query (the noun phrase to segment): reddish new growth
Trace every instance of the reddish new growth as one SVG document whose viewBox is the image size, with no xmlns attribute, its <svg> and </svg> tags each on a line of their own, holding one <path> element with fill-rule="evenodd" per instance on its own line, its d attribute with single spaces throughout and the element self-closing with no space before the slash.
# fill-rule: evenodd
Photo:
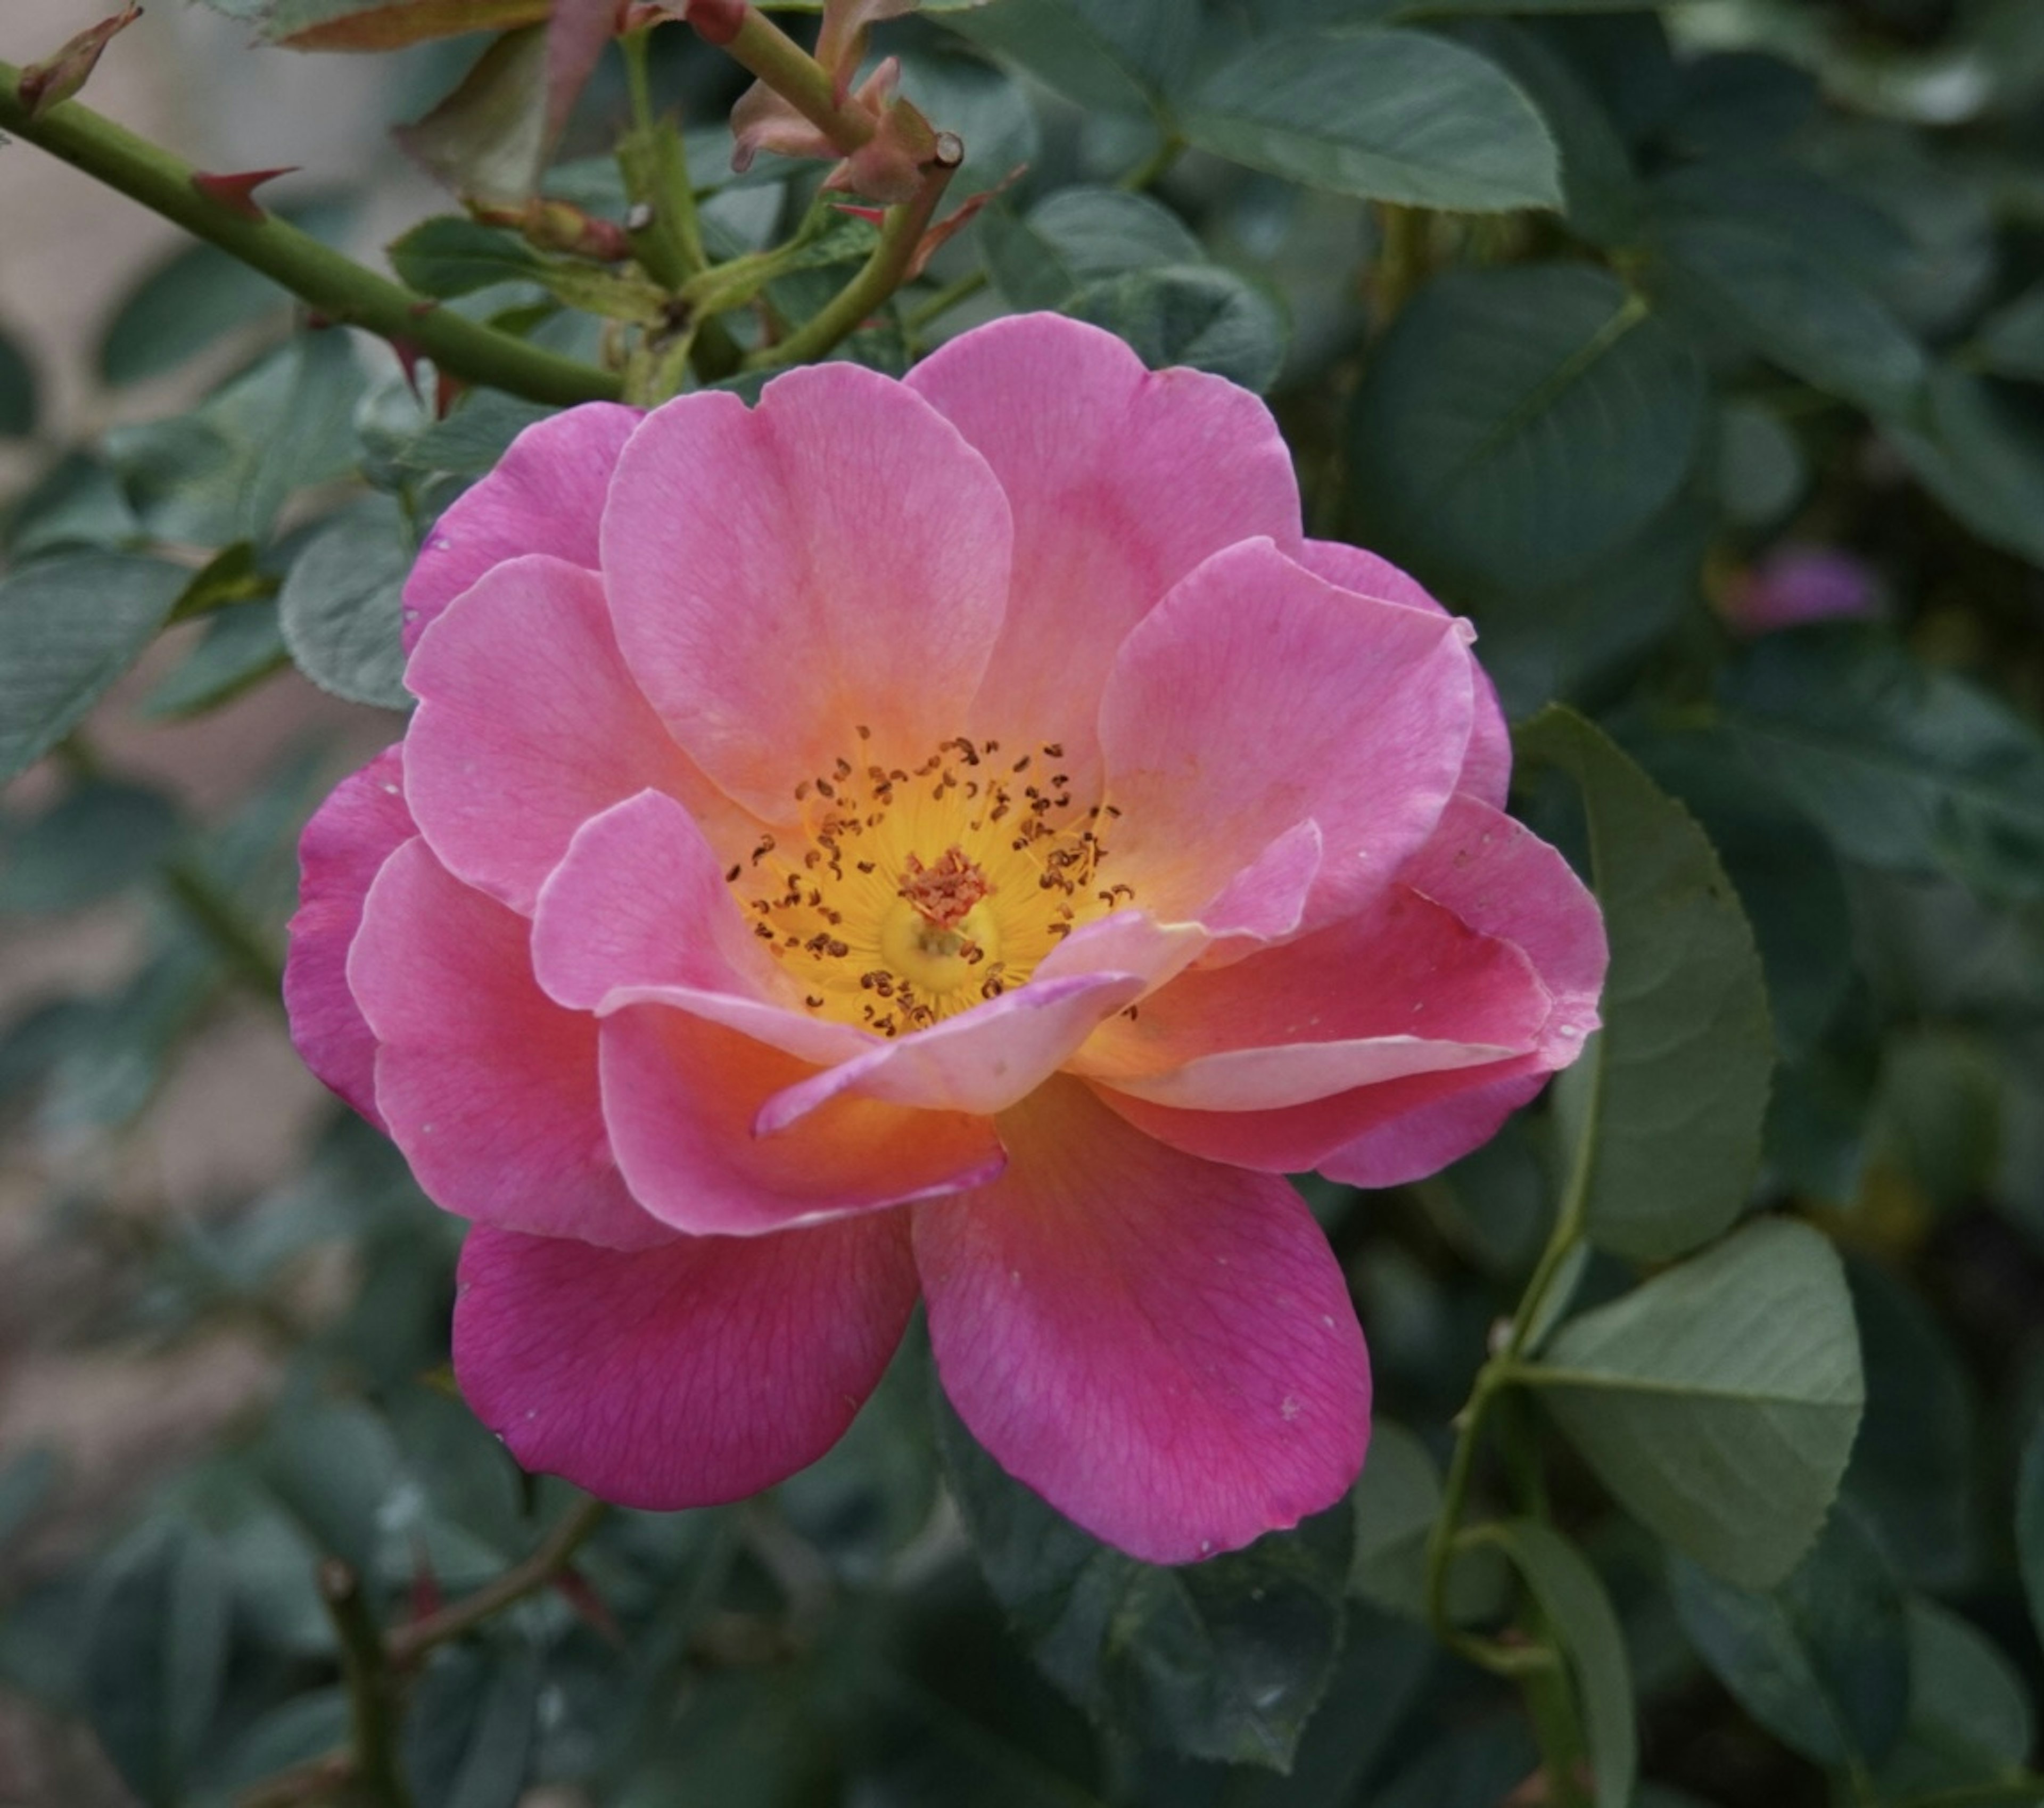
<svg viewBox="0 0 2044 1808">
<path fill-rule="evenodd" d="M 902 875 L 897 891 L 926 921 L 943 930 L 954 930 L 979 902 L 995 890 L 980 870 L 955 844 L 932 867 L 926 867 L 915 853 L 908 855 L 907 871 Z"/>
</svg>

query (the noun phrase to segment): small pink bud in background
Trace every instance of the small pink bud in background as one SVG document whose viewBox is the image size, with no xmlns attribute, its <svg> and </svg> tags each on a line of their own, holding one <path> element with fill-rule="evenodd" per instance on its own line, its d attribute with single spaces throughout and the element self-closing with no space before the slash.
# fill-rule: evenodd
<svg viewBox="0 0 2044 1808">
<path fill-rule="evenodd" d="M 1868 618 L 1877 614 L 1877 584 L 1873 568 L 1856 556 L 1833 548 L 1789 545 L 1777 549 L 1753 566 L 1732 575 L 1719 600 L 1719 612 L 1735 633 L 1757 635 L 1820 621 Z"/>
</svg>

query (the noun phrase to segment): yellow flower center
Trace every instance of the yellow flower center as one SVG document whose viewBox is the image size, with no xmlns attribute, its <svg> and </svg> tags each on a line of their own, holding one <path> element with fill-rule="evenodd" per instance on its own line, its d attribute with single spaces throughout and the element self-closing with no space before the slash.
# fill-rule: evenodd
<svg viewBox="0 0 2044 1808">
<path fill-rule="evenodd" d="M 1080 924 L 1133 902 L 1132 889 L 1105 881 L 1105 833 L 1119 812 L 1104 802 L 1076 803 L 1057 743 L 1013 755 L 999 743 L 954 738 L 912 771 L 839 757 L 832 771 L 794 787 L 803 825 L 797 840 L 767 835 L 726 875 L 763 940 L 798 983 L 808 1010 L 893 1037 L 937 1021 L 1024 982 L 1054 947 Z"/>
</svg>

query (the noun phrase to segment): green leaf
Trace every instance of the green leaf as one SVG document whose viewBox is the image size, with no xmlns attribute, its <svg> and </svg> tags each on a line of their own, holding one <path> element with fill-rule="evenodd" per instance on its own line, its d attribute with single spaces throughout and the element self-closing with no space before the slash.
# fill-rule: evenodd
<svg viewBox="0 0 2044 1808">
<path fill-rule="evenodd" d="M 1350 413 L 1344 518 L 1347 535 L 1448 587 L 1542 588 L 1581 572 L 1635 533 L 1673 498 L 1698 452 L 1704 418 L 1704 380 L 1694 355 L 1612 276 L 1581 264 L 1454 271 L 1430 283 L 1409 302 L 1375 352 Z"/>
<path fill-rule="evenodd" d="M 1181 129 L 1196 147 L 1314 188 L 1413 206 L 1475 213 L 1562 205 L 1562 195 L 1557 148 L 1531 102 L 1499 68 L 1473 52 L 1423 33 L 1393 29 L 1287 33 L 1254 40 L 1216 67 L 1185 102 Z"/>
<path fill-rule="evenodd" d="M 1773 525 L 1786 516 L 1808 490 L 1811 479 L 1809 464 L 1796 437 L 1776 411 L 1754 403 L 1731 401 L 1720 411 L 1716 487 L 1727 513 L 1742 527 L 1762 528 Z"/>
<path fill-rule="evenodd" d="M 1671 1558 L 1670 1584 L 1683 1628 L 1708 1665 L 1753 1717 L 1801 1755 L 1827 1768 L 1872 1767 L 1884 1760 L 1902 1734 L 1911 1691 L 1908 1625 L 1904 1595 L 1874 1539 L 1850 1513 L 1840 1511 L 1795 1571 L 1768 1593 L 1729 1586 L 1680 1556 Z"/>
<path fill-rule="evenodd" d="M 2035 1742 L 2035 1720 L 2026 1681 L 2005 1653 L 1971 1622 L 1935 1602 L 1916 1598 L 1908 1606 L 1910 1682 L 1908 1712 L 1902 1737 L 1876 1779 L 1881 1800 L 1898 1802 L 1943 1790 L 1964 1791 L 1966 1800 L 1987 1808 L 1991 1800 L 2015 1808 L 2044 1800 L 2044 1786 L 2023 1768 Z M 1989 1796 L 1986 1788 L 1998 1781 L 2008 1786 L 2006 1793 Z"/>
<path fill-rule="evenodd" d="M 1558 146 L 1564 212 L 1576 232 L 1596 245 L 1612 246 L 1624 244 L 1637 230 L 1643 202 L 1629 152 L 1608 111 L 1563 55 L 1533 32 L 1501 21 L 1466 20 L 1443 27 L 1458 42 L 1502 68 L 1535 104 Z M 1482 9 L 1465 4 L 1454 10 L 1473 13 Z"/>
<path fill-rule="evenodd" d="M 1685 306 L 1704 310 L 1717 325 L 1734 333 L 1753 351 L 1820 389 L 1883 416 L 1910 417 L 1920 408 L 1927 369 L 1922 348 L 1883 303 L 1802 243 L 1748 218 L 1693 217 L 1664 221 L 1655 231 L 1654 244 L 1670 268 L 1666 287 Z"/>
<path fill-rule="evenodd" d="M 401 1458 L 389 1426 L 359 1401 L 336 1400 L 300 1403 L 275 1415 L 263 1458 L 262 1470 L 275 1494 L 323 1551 L 341 1559 L 361 1577 L 375 1577 L 384 1534 L 382 1516 L 403 1478 Z"/>
<path fill-rule="evenodd" d="M 28 437 L 34 433 L 39 418 L 37 385 L 35 371 L 26 353 L 10 338 L 0 333 L 0 439 Z"/>
<path fill-rule="evenodd" d="M 1426 1618 L 1426 1545 L 1441 1502 L 1442 1484 L 1435 1459 L 1416 1434 L 1381 1416 L 1373 1424 L 1368 1459 L 1351 1494 L 1355 1514 L 1355 1541 L 1347 1581 L 1348 1593 L 1390 1612 L 1423 1621 Z M 1479 1548 L 1458 1558 L 1451 1571 L 1449 1591 L 1450 1614 L 1459 1621 L 1468 1621 L 1495 1611 L 1500 1603 L 1504 1577 L 1493 1552 Z"/>
<path fill-rule="evenodd" d="M 225 1573 L 214 1548 L 204 1535 L 175 1521 L 159 1521 L 147 1525 L 109 1558 L 99 1575 L 89 1612 L 82 1680 L 85 1712 L 107 1754 L 129 1786 L 152 1808 L 167 1808 L 179 1801 L 218 1703 L 228 1656 L 229 1599 Z"/>
<path fill-rule="evenodd" d="M 60 550 L 85 548 L 113 550 L 133 546 L 145 537 L 115 473 L 108 464 L 82 453 L 71 452 L 58 461 L 11 509 L 6 523 L 5 544 L 12 560 L 23 561 Z"/>
<path fill-rule="evenodd" d="M 1597 1808 L 1631 1808 L 1639 1759 L 1633 1688 L 1623 1634 L 1607 1592 L 1596 1571 L 1573 1544 L 1552 1528 L 1531 1519 L 1520 1519 L 1489 1529 L 1485 1537 L 1503 1550 L 1525 1583 L 1548 1632 L 1565 1659 L 1586 1738 Z"/>
<path fill-rule="evenodd" d="M 19 833 L 0 833 L 0 912 L 39 913 L 80 910 L 115 894 L 150 875 L 175 842 L 181 827 L 175 803 L 159 791 L 126 783 L 94 781 L 80 784 Z"/>
<path fill-rule="evenodd" d="M 1726 672 L 1719 692 L 1729 725 L 1748 759 L 1804 810 L 1846 856 L 1875 866 L 1922 874 L 1947 873 L 1990 896 L 2023 901 L 2044 894 L 2044 737 L 2030 721 L 1962 678 L 1921 667 L 1897 642 L 1875 631 L 1854 628 L 1814 628 L 1767 637 Z"/>
<path fill-rule="evenodd" d="M 2034 1626 L 2044 1630 L 2044 1417 L 2040 1417 L 2024 1448 L 2021 1462 L 2015 1520 L 2015 1538 L 2022 1575 Z"/>
<path fill-rule="evenodd" d="M 1152 369 L 1181 365 L 1211 371 L 1260 394 L 1274 380 L 1283 361 L 1288 333 L 1281 312 L 1266 294 L 1231 271 L 1204 264 L 1147 268 L 1089 283 L 1070 300 L 1065 310 L 1124 338 Z"/>
<path fill-rule="evenodd" d="M 391 266 L 401 280 L 421 294 L 440 298 L 458 297 L 502 283 L 538 280 L 542 262 L 527 244 L 511 233 L 456 214 L 430 217 L 408 230 L 386 248 Z"/>
<path fill-rule="evenodd" d="M 1054 89 L 1091 110 L 1141 116 L 1153 113 L 1182 79 L 1199 41 L 1200 22 L 1196 0 L 994 0 L 992 4 L 944 7 L 946 25 L 979 46 L 1019 63 Z"/>
<path fill-rule="evenodd" d="M 167 619 L 184 585 L 186 573 L 159 560 L 94 552 L 56 557 L 29 566 L 0 583 L 0 780 L 12 777 L 38 759 L 74 727 L 106 689 L 140 656 Z"/>
<path fill-rule="evenodd" d="M 463 477 L 479 477 L 496 467 L 513 440 L 527 427 L 548 417 L 556 410 L 490 390 L 473 394 L 444 420 L 433 423 L 405 446 L 398 456 L 404 469 L 421 474 L 446 474 Z"/>
<path fill-rule="evenodd" d="M 541 1681 L 538 1655 L 528 1646 L 502 1644 L 479 1652 L 459 1648 L 439 1653 L 421 1680 L 407 1724 L 405 1756 L 406 1773 L 417 1800 L 441 1808 L 515 1808 L 530 1767 Z"/>
<path fill-rule="evenodd" d="M 1867 1405 L 1844 1484 L 1845 1493 L 1869 1515 L 1901 1572 L 1917 1586 L 1947 1590 L 1965 1584 L 1973 1564 L 1977 1406 L 1965 1368 L 1938 1318 L 1910 1287 L 1873 1261 L 1859 1258 L 1846 1265 L 1862 1342 Z"/>
<path fill-rule="evenodd" d="M 549 148 L 547 29 L 541 24 L 524 24 L 491 40 L 457 87 L 423 119 L 393 134 L 409 154 L 459 197 L 508 208 L 522 206 L 536 190 Z"/>
<path fill-rule="evenodd" d="M 400 710 L 410 706 L 402 684 L 405 657 L 402 643 L 402 589 L 412 560 L 396 506 L 381 501 L 356 506 L 336 518 L 314 537 L 290 567 L 278 601 L 283 640 L 302 672 L 319 687 L 348 701 Z"/>
<path fill-rule="evenodd" d="M 1890 436 L 1923 486 L 1958 519 L 1985 540 L 2034 564 L 2044 565 L 2044 434 L 1988 381 L 1950 368 L 1937 371 L 1931 379 L 1929 427 L 1920 432 L 1889 428 Z"/>
<path fill-rule="evenodd" d="M 990 277 L 1004 297 L 1018 309 L 1059 307 L 1089 282 L 1160 266 L 1196 266 L 1205 261 L 1205 249 L 1176 213 L 1147 196 L 1115 188 L 1081 185 L 1057 190 L 1031 211 L 1025 222 L 997 202 L 982 217 L 980 241 Z"/>
<path fill-rule="evenodd" d="M 1555 1107 L 1565 1145 L 1575 1150 L 1586 1235 L 1597 1245 L 1639 1260 L 1667 1260 L 1720 1233 L 1742 1210 L 1758 1160 L 1773 1057 L 1763 975 L 1751 931 L 1709 844 L 1683 806 L 1663 794 L 1602 733 L 1573 713 L 1554 707 L 1518 733 L 1520 757 L 1562 769 L 1580 788 L 1588 821 L 1594 887 L 1604 913 L 1612 953 L 1602 1008 L 1604 1024 L 1557 1088 Z"/>
<path fill-rule="evenodd" d="M 236 329 L 267 318 L 282 319 L 293 302 L 288 293 L 239 260 L 210 245 L 195 244 L 175 253 L 140 278 L 101 338 L 98 352 L 100 375 L 117 387 L 140 383 L 172 371 Z M 279 208 L 278 216 L 320 238 L 335 237 L 347 221 L 347 209 L 331 201 Z"/>
<path fill-rule="evenodd" d="M 291 663 L 276 608 L 267 604 L 223 609 L 208 624 L 202 640 L 144 698 L 140 712 L 152 721 L 178 720 L 204 713 L 232 699 Z"/>
<path fill-rule="evenodd" d="M 1177 1568 L 1144 1564 L 1095 1541 L 999 1468 L 939 1397 L 935 1402 L 943 1468 L 993 1592 L 1012 1617 L 1020 1639 L 1052 1681 L 1105 1725 L 1139 1741 L 1201 1758 L 1288 1769 L 1305 1723 L 1324 1694 L 1339 1651 L 1353 1526 L 1347 1502 L 1288 1533 L 1271 1534 L 1247 1549 Z"/>
<path fill-rule="evenodd" d="M 1998 310 L 1982 323 L 1975 344 L 1981 363 L 1994 375 L 2019 379 L 2044 382 L 2044 284 L 2038 284 Z"/>
<path fill-rule="evenodd" d="M 1725 1579 L 1749 1588 L 1769 1587 L 1789 1571 L 1809 1545 L 1838 1490 L 1862 1414 L 1865 1392 L 1851 1302 L 1837 1255 L 1821 1234 L 1792 1220 L 1766 1219 L 1746 1226 L 1710 1250 L 1654 1277 L 1626 1296 L 1564 1323 L 1538 1361 L 1518 1370 L 1616 1498 L 1657 1534 Z"/>
</svg>

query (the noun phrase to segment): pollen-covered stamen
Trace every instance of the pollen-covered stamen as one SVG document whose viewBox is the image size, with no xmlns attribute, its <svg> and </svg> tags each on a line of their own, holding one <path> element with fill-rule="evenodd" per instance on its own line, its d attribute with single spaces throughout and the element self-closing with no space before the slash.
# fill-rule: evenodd
<svg viewBox="0 0 2044 1808">
<path fill-rule="evenodd" d="M 1114 806 L 1075 801 L 1060 744 L 1049 742 L 1024 750 L 955 736 L 914 765 L 882 766 L 861 746 L 793 787 L 801 828 L 761 837 L 726 873 L 753 920 L 753 931 L 796 986 L 802 1006 L 892 1037 L 931 1025 L 1025 982 L 1039 962 L 1081 923 L 1133 902 L 1132 892 L 1104 875 Z"/>
<path fill-rule="evenodd" d="M 996 890 L 980 869 L 955 844 L 946 850 L 934 866 L 927 867 L 916 853 L 910 852 L 897 891 L 927 922 L 942 930 L 955 930 L 974 907 Z"/>
</svg>

